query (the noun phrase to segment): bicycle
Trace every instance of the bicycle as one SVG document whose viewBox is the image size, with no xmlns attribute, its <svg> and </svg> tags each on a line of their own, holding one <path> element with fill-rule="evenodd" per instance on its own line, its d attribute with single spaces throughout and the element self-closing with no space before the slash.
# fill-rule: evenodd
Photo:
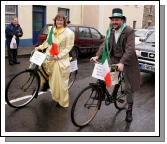
<svg viewBox="0 0 167 144">
<path fill-rule="evenodd" d="M 20 108 L 24 107 L 32 101 L 33 99 L 38 97 L 38 93 L 40 90 L 40 78 L 39 73 L 47 82 L 47 76 L 48 76 L 43 67 L 44 66 L 41 66 L 41 70 L 39 66 L 33 63 L 31 63 L 30 67 L 16 74 L 8 83 L 5 90 L 5 100 L 8 105 L 14 108 Z M 68 88 L 70 89 L 74 83 L 76 79 L 77 73 L 78 71 L 76 70 L 70 73 L 69 84 Z M 30 55 L 32 56 L 32 54 Z M 73 58 L 72 60 L 74 60 Z"/>
<path fill-rule="evenodd" d="M 125 109 L 127 105 L 125 89 L 124 77 L 123 72 L 119 72 L 118 77 L 118 84 L 115 85 L 111 94 L 109 92 L 106 88 L 104 81 L 98 79 L 96 82 L 97 83 L 89 83 L 89 86 L 85 87 L 78 95 L 74 101 L 72 106 L 71 113 L 71 119 L 73 124 L 78 127 L 83 127 L 89 124 L 95 117 L 97 113 L 100 109 L 102 101 L 106 102 L 105 103 L 105 105 L 110 105 L 108 104 L 114 103 L 115 107 L 119 110 Z M 114 64 L 111 68 L 111 72 L 112 72 L 118 69 Z"/>
</svg>

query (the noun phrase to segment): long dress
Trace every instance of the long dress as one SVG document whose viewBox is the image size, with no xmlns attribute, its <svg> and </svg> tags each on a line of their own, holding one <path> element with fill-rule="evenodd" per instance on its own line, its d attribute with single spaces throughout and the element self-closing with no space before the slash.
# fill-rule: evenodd
<svg viewBox="0 0 167 144">
<path fill-rule="evenodd" d="M 64 28 L 57 30 L 55 27 L 53 31 L 54 32 L 53 37 L 55 37 L 58 41 L 58 50 L 59 52 L 57 56 L 54 57 L 57 58 L 51 61 L 46 60 L 43 64 L 44 69 L 49 76 L 48 77 L 50 89 L 51 89 L 52 99 L 59 103 L 62 107 L 68 107 L 69 105 L 69 101 L 68 84 L 70 72 L 70 60 L 69 53 L 72 48 L 74 44 L 74 32 L 73 32 L 68 28 Z M 37 48 L 42 49 L 48 48 L 46 50 L 47 55 L 50 55 L 49 46 L 47 40 Z M 44 83 L 44 80 L 41 76 L 41 87 Z"/>
</svg>

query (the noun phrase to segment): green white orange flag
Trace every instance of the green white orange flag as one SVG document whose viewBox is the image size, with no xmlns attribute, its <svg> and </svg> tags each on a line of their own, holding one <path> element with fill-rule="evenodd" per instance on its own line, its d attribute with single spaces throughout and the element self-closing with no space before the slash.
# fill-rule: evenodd
<svg viewBox="0 0 167 144">
<path fill-rule="evenodd" d="M 102 55 L 102 62 L 104 70 L 104 79 L 107 87 L 111 87 L 112 85 L 112 81 L 110 73 L 110 69 L 107 58 L 107 53 L 104 47 Z"/>
<path fill-rule="evenodd" d="M 102 52 L 102 61 L 104 72 L 104 78 L 106 85 L 106 87 L 111 87 L 112 85 L 112 81 L 110 73 L 110 69 L 107 58 L 109 57 L 108 47 L 108 43 L 111 31 L 111 27 L 110 26 L 107 32 L 105 43 L 105 46 Z"/>
<path fill-rule="evenodd" d="M 53 26 L 50 31 L 49 36 L 47 41 L 49 45 L 50 49 L 50 54 L 53 56 L 58 55 L 59 51 L 58 53 L 58 45 L 55 38 L 53 38 Z"/>
</svg>

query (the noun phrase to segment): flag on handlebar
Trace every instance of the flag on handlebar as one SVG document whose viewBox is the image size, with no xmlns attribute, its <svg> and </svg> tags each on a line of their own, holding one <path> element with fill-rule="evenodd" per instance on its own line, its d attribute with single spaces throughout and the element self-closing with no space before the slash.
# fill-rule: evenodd
<svg viewBox="0 0 167 144">
<path fill-rule="evenodd" d="M 112 27 L 109 27 L 109 30 L 108 28 L 105 42 L 105 46 L 102 52 L 102 62 L 104 70 L 104 79 L 107 87 L 111 87 L 112 85 L 112 81 L 110 73 L 110 69 L 107 58 L 109 57 L 109 55 L 108 48 L 109 50 L 108 46 L 108 42 L 110 38 L 110 34 L 112 29 Z"/>
<path fill-rule="evenodd" d="M 107 87 L 111 87 L 112 85 L 112 81 L 110 73 L 110 69 L 107 58 L 107 54 L 105 50 L 105 48 L 103 49 L 102 58 L 102 62 L 104 70 L 104 79 Z"/>
</svg>

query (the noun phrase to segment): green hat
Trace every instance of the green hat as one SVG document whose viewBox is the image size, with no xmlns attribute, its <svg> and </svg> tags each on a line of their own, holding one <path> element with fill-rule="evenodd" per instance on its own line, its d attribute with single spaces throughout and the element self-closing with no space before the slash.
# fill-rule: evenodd
<svg viewBox="0 0 167 144">
<path fill-rule="evenodd" d="M 114 8 L 112 11 L 112 16 L 108 18 L 111 18 L 109 19 L 116 18 L 120 18 L 126 20 L 126 18 L 127 17 L 123 16 L 123 12 L 122 9 L 118 8 Z"/>
</svg>

